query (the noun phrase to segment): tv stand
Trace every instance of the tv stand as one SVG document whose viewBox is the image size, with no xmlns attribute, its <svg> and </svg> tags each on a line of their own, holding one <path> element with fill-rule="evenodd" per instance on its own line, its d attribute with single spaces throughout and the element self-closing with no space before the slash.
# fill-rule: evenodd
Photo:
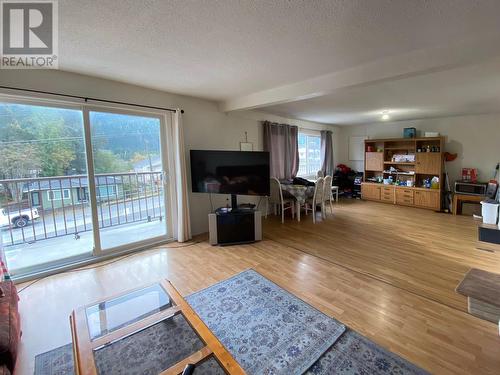
<svg viewBox="0 0 500 375">
<path fill-rule="evenodd" d="M 217 209 L 215 213 L 209 214 L 209 242 L 213 245 L 229 245 L 251 243 L 262 239 L 262 235 L 261 212 L 251 208 L 238 208 L 236 204 L 236 209 L 232 208 L 230 209 L 222 207 Z M 234 203 L 233 198 L 231 203 Z"/>
<path fill-rule="evenodd" d="M 238 209 L 237 199 L 237 195 L 235 194 L 231 194 L 231 205 L 232 211 L 237 211 Z"/>
</svg>

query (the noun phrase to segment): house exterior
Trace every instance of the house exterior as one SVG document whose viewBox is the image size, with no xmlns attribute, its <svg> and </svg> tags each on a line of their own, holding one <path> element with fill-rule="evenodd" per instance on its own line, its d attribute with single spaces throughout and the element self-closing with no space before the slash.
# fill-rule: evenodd
<svg viewBox="0 0 500 375">
<path fill-rule="evenodd" d="M 51 179 L 42 179 L 26 184 L 23 190 L 23 195 L 25 199 L 29 199 L 33 207 L 41 208 L 47 210 L 78 205 L 89 201 L 88 181 L 87 177 L 63 177 Z M 95 177 L 96 183 L 97 200 L 101 202 L 111 200 L 120 199 L 124 199 L 124 189 L 121 179 L 111 176 L 100 176 Z"/>
</svg>

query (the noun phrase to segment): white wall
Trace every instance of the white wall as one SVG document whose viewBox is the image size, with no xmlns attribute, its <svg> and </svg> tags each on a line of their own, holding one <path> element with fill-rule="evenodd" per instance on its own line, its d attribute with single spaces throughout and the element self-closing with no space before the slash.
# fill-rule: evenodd
<svg viewBox="0 0 500 375">
<path fill-rule="evenodd" d="M 3 70 L 0 76 L 0 85 L 20 88 L 31 89 L 140 104 L 172 108 L 181 108 L 185 110 L 184 118 L 185 140 L 188 163 L 190 149 L 218 149 L 239 150 L 239 142 L 244 141 L 245 131 L 248 135 L 248 141 L 254 143 L 254 150 L 262 150 L 262 130 L 261 121 L 266 120 L 292 124 L 300 127 L 319 130 L 329 129 L 334 132 L 335 150 L 339 150 L 338 143 L 338 127 L 320 124 L 305 121 L 293 120 L 252 111 L 245 111 L 228 114 L 221 112 L 216 102 L 173 94 L 118 82 L 66 72 L 41 70 Z M 208 231 L 207 215 L 211 209 L 207 194 L 191 193 L 190 198 L 191 216 L 193 235 Z M 225 205 L 226 196 L 214 196 L 214 207 Z M 335 153 L 335 163 L 340 156 Z M 241 198 L 241 202 L 252 200 Z"/>
<path fill-rule="evenodd" d="M 339 152 L 340 156 L 338 160 L 354 169 L 363 170 L 363 161 L 348 161 L 348 144 L 349 136 L 367 136 L 371 138 L 394 138 L 403 136 L 403 128 L 410 127 L 415 127 L 420 134 L 426 131 L 436 131 L 446 137 L 445 151 L 452 153 L 458 153 L 457 159 L 447 164 L 451 182 L 461 177 L 461 169 L 467 167 L 478 169 L 480 180 L 487 181 L 492 178 L 496 163 L 500 162 L 500 114 L 488 114 L 486 115 L 475 115 L 393 122 L 382 123 L 354 126 L 341 126 L 339 134 Z"/>
</svg>

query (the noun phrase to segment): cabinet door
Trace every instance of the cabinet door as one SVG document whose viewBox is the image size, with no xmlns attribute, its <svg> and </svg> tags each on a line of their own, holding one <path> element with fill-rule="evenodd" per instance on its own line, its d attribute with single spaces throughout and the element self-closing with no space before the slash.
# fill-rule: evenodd
<svg viewBox="0 0 500 375">
<path fill-rule="evenodd" d="M 440 191 L 415 191 L 414 200 L 415 207 L 416 206 L 438 210 L 440 207 Z"/>
<path fill-rule="evenodd" d="M 385 202 L 389 202 L 394 203 L 395 197 L 395 188 L 392 186 L 383 186 L 385 187 L 381 187 L 381 200 Z"/>
<path fill-rule="evenodd" d="M 406 205 L 413 205 L 414 203 L 414 191 L 411 189 L 407 189 L 400 188 L 396 189 L 396 202 L 397 204 Z"/>
<path fill-rule="evenodd" d="M 416 158 L 416 173 L 424 174 L 435 175 L 439 176 L 441 169 L 441 153 L 431 152 L 424 152 L 420 153 L 417 153 Z"/>
<path fill-rule="evenodd" d="M 372 200 L 380 200 L 381 196 L 381 187 L 376 185 L 368 184 L 362 184 L 362 197 L 363 199 Z"/>
<path fill-rule="evenodd" d="M 370 171 L 383 171 L 384 168 L 383 159 L 384 154 L 381 152 L 366 152 L 365 155 L 365 170 Z"/>
</svg>

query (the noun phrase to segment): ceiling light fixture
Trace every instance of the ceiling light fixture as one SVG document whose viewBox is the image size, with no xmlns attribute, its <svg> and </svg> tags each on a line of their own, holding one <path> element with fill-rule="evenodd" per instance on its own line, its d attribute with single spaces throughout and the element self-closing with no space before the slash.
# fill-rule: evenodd
<svg viewBox="0 0 500 375">
<path fill-rule="evenodd" d="M 385 121 L 390 119 L 389 112 L 388 110 L 385 110 L 381 112 L 382 114 L 382 115 L 381 119 Z"/>
</svg>

